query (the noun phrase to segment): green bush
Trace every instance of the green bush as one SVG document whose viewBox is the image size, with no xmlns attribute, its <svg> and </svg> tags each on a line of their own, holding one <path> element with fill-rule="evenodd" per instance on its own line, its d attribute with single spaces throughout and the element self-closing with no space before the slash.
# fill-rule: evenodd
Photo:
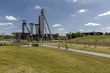
<svg viewBox="0 0 110 73">
<path fill-rule="evenodd" d="M 38 43 L 34 43 L 33 45 L 32 43 L 32 46 L 37 47 L 40 45 Z"/>
<path fill-rule="evenodd" d="M 8 44 L 4 43 L 0 43 L 0 46 L 8 46 Z"/>
<path fill-rule="evenodd" d="M 0 46 L 3 46 L 2 42 L 1 44 L 0 42 Z"/>
</svg>

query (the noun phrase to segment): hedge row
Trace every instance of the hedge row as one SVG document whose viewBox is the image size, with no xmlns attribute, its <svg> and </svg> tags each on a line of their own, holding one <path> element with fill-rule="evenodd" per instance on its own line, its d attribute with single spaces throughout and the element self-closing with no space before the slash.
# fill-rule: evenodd
<svg viewBox="0 0 110 73">
<path fill-rule="evenodd" d="M 33 45 L 32 43 L 32 46 L 37 47 L 39 47 L 39 44 L 38 43 L 34 43 Z"/>
</svg>

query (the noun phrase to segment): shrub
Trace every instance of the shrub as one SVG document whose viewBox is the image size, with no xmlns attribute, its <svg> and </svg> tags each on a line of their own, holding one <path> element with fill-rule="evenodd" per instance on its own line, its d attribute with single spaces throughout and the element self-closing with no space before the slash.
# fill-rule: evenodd
<svg viewBox="0 0 110 73">
<path fill-rule="evenodd" d="M 34 43 L 33 45 L 32 43 L 32 46 L 37 47 L 40 45 L 38 43 Z"/>
<path fill-rule="evenodd" d="M 0 42 L 0 46 L 3 46 L 2 42 L 1 44 Z"/>
<path fill-rule="evenodd" d="M 8 46 L 8 44 L 4 43 L 0 43 L 0 46 Z"/>
</svg>

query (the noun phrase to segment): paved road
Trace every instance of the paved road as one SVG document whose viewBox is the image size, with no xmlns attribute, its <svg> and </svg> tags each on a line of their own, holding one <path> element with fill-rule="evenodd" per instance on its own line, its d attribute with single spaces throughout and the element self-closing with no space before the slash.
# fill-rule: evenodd
<svg viewBox="0 0 110 73">
<path fill-rule="evenodd" d="M 110 55 L 109 54 L 105 54 L 93 52 L 91 52 L 79 50 L 69 48 L 67 49 L 66 50 L 68 50 L 74 52 L 76 52 L 86 54 L 91 55 L 98 56 L 106 58 L 110 58 Z M 43 45 L 42 46 L 54 48 L 59 48 L 55 46 Z M 59 49 L 65 50 L 65 49 L 66 48 L 60 47 Z"/>
</svg>

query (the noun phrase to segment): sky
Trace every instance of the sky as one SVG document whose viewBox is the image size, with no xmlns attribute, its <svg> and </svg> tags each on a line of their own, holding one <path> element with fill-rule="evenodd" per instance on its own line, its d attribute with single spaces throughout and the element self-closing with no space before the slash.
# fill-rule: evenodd
<svg viewBox="0 0 110 73">
<path fill-rule="evenodd" d="M 10 34 L 13 32 L 20 32 L 22 28 L 21 20 L 27 20 L 27 23 L 33 23 L 37 24 L 38 22 L 38 17 L 40 14 L 40 12 L 41 8 L 45 8 L 45 15 L 47 19 L 49 25 L 52 32 L 53 33 L 59 33 L 63 35 L 64 34 L 71 32 L 79 32 L 77 31 L 84 32 L 90 32 L 94 31 L 99 32 L 110 32 L 110 0 L 0 0 L 0 34 L 6 33 L 4 34 Z"/>
</svg>

